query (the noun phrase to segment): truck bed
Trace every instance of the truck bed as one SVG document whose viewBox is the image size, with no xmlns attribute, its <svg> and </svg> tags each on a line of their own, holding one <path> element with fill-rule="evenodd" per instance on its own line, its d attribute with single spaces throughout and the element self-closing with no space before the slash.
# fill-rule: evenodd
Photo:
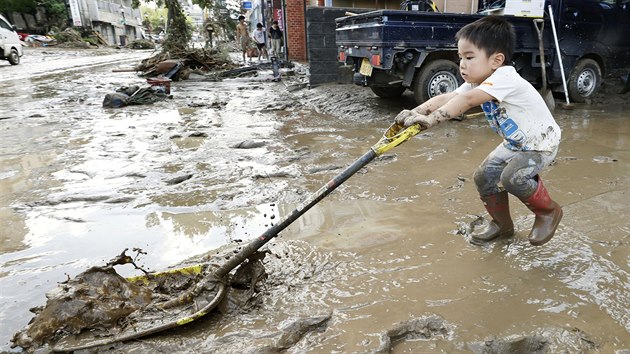
<svg viewBox="0 0 630 354">
<path fill-rule="evenodd" d="M 455 38 L 456 32 L 464 26 L 484 16 L 480 15 L 403 11 L 405 10 L 378 10 L 336 19 L 336 44 L 351 49 L 349 55 L 357 57 L 369 58 L 369 48 L 375 47 L 399 50 L 418 48 L 423 51 L 429 51 L 450 49 L 454 51 L 457 49 Z M 514 25 L 516 33 L 516 44 L 517 52 L 538 53 L 538 38 L 532 18 L 509 16 L 503 16 Z M 550 27 L 546 22 L 544 34 L 545 52 L 552 56 L 553 40 Z M 391 68 L 392 61 L 384 57 L 382 65 L 383 70 Z"/>
</svg>

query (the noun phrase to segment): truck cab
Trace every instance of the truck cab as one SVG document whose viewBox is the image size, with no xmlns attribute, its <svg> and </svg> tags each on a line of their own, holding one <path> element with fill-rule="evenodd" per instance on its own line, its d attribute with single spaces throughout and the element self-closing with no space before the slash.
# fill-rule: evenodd
<svg viewBox="0 0 630 354">
<path fill-rule="evenodd" d="M 482 17 L 484 14 L 459 14 L 396 10 L 379 10 L 336 19 L 336 36 L 339 61 L 353 66 L 355 84 L 369 86 L 375 94 L 381 97 L 396 97 L 408 90 L 413 91 L 416 102 L 420 103 L 435 95 L 452 91 L 463 82 L 459 74 L 457 50 L 454 35 L 461 27 Z M 605 77 L 627 75 L 630 71 L 630 0 L 546 0 L 545 8 L 551 5 L 570 98 L 575 102 L 584 102 L 594 95 Z M 542 86 L 540 53 L 538 35 L 532 18 L 504 15 L 514 25 L 517 35 L 515 54 L 512 63 L 520 74 L 535 86 Z M 547 85 L 556 91 L 563 91 L 562 75 L 556 50 L 549 10 L 545 10 L 543 36 Z"/>
</svg>

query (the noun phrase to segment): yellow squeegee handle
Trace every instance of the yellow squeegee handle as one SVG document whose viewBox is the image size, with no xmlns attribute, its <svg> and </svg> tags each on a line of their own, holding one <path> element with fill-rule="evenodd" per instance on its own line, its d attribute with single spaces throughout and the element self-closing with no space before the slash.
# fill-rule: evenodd
<svg viewBox="0 0 630 354">
<path fill-rule="evenodd" d="M 380 140 L 374 145 L 371 148 L 376 154 L 377 157 L 397 146 L 403 143 L 416 135 L 422 131 L 422 127 L 418 124 L 405 128 L 404 126 L 396 123 L 393 123 L 385 132 Z"/>
</svg>

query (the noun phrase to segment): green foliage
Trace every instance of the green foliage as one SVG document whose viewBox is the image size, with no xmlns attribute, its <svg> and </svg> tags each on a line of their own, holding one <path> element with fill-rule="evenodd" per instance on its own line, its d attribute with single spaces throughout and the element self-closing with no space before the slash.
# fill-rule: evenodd
<svg viewBox="0 0 630 354">
<path fill-rule="evenodd" d="M 37 1 L 35 0 L 0 0 L 0 8 L 2 13 L 16 12 L 27 13 L 33 13 L 36 11 Z"/>
<path fill-rule="evenodd" d="M 65 16 L 67 12 L 66 4 L 64 0 L 37 0 L 37 5 L 46 9 L 46 13 L 50 16 Z"/>
<path fill-rule="evenodd" d="M 192 32 L 186 22 L 186 17 L 178 1 L 176 0 L 166 0 L 165 3 L 168 10 L 167 35 L 162 47 L 164 51 L 177 51 L 186 49 L 192 37 Z"/>
<path fill-rule="evenodd" d="M 218 1 L 204 0 L 193 0 L 193 2 L 197 2 L 202 8 L 205 4 L 208 15 L 208 19 L 207 22 L 211 24 L 214 29 L 216 35 L 221 35 L 227 38 L 232 38 L 236 30 L 236 22 L 232 20 L 232 17 L 229 9 L 228 9 Z"/>
<path fill-rule="evenodd" d="M 0 8 L 4 13 L 13 12 L 35 14 L 37 8 L 40 7 L 45 9 L 46 13 L 50 16 L 62 15 L 66 13 L 66 6 L 64 0 L 0 0 Z"/>
<path fill-rule="evenodd" d="M 159 7 L 156 11 L 143 6 L 143 13 L 148 15 L 148 22 L 150 23 L 152 33 L 157 33 L 163 28 L 164 24 L 160 18 L 166 19 L 167 23 L 167 36 L 162 46 L 165 51 L 185 50 L 192 37 L 192 25 L 188 20 L 177 0 L 152 0 Z M 222 1 L 210 0 L 193 0 L 192 2 L 206 10 L 209 18 L 207 22 L 212 24 L 216 34 L 222 34 L 227 37 L 231 37 L 235 31 L 236 23 L 231 19 L 230 12 L 225 6 Z M 132 7 L 137 8 L 141 6 L 141 2 L 147 2 L 151 0 L 132 0 Z M 167 13 L 160 9 L 158 9 L 163 6 L 167 8 Z M 146 18 L 143 21 L 146 27 Z"/>
</svg>

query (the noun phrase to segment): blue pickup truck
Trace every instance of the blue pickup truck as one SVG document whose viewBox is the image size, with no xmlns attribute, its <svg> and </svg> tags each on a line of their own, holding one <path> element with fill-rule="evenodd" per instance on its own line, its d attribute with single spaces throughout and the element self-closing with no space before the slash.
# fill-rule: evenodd
<svg viewBox="0 0 630 354">
<path fill-rule="evenodd" d="M 458 68 L 457 46 L 453 36 L 461 27 L 479 18 L 485 14 L 459 14 L 398 10 L 378 10 L 336 19 L 336 40 L 339 61 L 353 66 L 355 84 L 369 86 L 375 94 L 381 97 L 396 97 L 408 90 L 413 91 L 416 103 L 420 103 L 438 94 L 452 91 L 462 83 Z M 611 77 L 625 77 L 630 74 L 630 0 L 546 0 L 545 8 L 551 5 L 558 37 L 569 97 L 574 102 L 585 102 L 597 92 L 604 78 Z M 536 87 L 542 86 L 541 65 L 538 34 L 533 18 L 504 15 L 515 27 L 517 39 L 513 64 L 519 73 Z M 547 85 L 557 92 L 563 92 L 563 81 L 548 10 L 544 14 L 543 40 Z"/>
</svg>

